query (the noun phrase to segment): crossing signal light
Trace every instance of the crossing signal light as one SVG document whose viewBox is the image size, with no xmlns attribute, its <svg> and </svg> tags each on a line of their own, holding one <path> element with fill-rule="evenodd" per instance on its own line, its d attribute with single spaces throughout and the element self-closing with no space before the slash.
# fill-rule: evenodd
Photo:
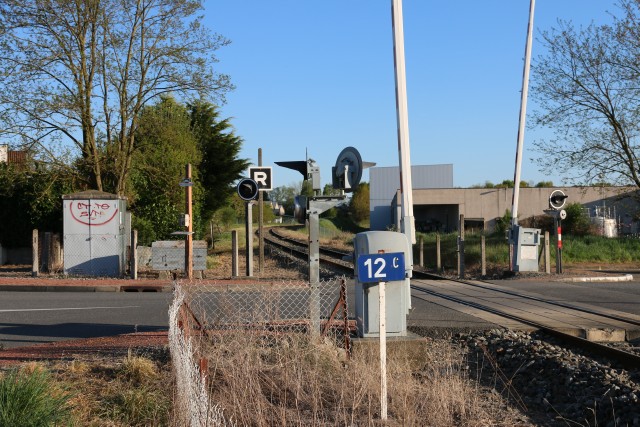
<svg viewBox="0 0 640 427">
<path fill-rule="evenodd" d="M 549 198 L 549 206 L 551 209 L 558 210 L 562 209 L 564 206 L 568 197 L 569 196 L 565 195 L 563 191 L 559 190 L 554 190 L 551 194 Z"/>
<path fill-rule="evenodd" d="M 250 178 L 244 178 L 238 183 L 237 188 L 237 192 L 241 199 L 246 200 L 244 201 L 249 201 L 257 199 L 259 193 L 259 189 L 258 185 L 256 181 Z"/>
</svg>

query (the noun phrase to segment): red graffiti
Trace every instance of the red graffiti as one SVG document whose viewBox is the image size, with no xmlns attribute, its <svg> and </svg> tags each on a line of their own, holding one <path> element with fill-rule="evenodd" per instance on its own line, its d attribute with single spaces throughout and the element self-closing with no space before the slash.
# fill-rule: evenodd
<svg viewBox="0 0 640 427">
<path fill-rule="evenodd" d="M 90 202 L 83 202 L 74 202 L 70 204 L 70 211 L 72 216 L 76 221 L 89 226 L 101 226 L 111 221 L 116 215 L 118 213 L 118 209 L 116 205 L 112 205 L 108 203 Z"/>
</svg>

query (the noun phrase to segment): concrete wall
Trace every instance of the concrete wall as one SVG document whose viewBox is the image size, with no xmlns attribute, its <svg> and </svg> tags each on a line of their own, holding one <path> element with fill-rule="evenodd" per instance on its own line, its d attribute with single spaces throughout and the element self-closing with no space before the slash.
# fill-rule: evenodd
<svg viewBox="0 0 640 427">
<path fill-rule="evenodd" d="M 31 248 L 2 248 L 3 258 L 2 264 L 15 265 L 32 265 L 32 252 Z"/>
<path fill-rule="evenodd" d="M 372 230 L 385 230 L 388 226 L 394 222 L 395 212 L 392 212 L 392 201 L 400 187 L 400 176 L 398 166 L 392 167 L 376 167 L 369 169 L 370 187 L 370 222 Z M 444 164 L 442 165 L 420 165 L 412 166 L 412 185 L 415 193 L 415 189 L 426 188 L 448 188 L 453 187 L 453 164 Z"/>
<path fill-rule="evenodd" d="M 511 212 L 513 189 L 471 189 L 452 188 L 448 189 L 413 189 L 414 213 L 417 229 L 434 227 L 443 232 L 456 231 L 460 213 L 464 215 L 467 221 L 483 221 L 485 229 L 491 230 L 495 227 L 496 219 L 503 216 L 507 210 Z M 521 188 L 520 193 L 518 218 L 522 219 L 533 216 L 544 215 L 544 210 L 548 208 L 548 198 L 552 191 L 559 189 L 569 196 L 566 204 L 579 203 L 592 211 L 597 207 L 604 206 L 612 208 L 621 222 L 631 224 L 639 208 L 640 193 L 633 187 L 556 187 L 552 188 Z M 629 232 L 635 229 L 629 224 Z M 396 205 L 394 199 L 391 206 Z M 436 231 L 428 229 L 423 231 Z"/>
</svg>

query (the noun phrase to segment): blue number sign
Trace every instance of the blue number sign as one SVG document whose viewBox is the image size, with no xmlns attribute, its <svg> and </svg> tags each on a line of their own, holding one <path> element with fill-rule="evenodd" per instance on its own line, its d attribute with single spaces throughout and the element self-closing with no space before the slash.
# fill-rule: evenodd
<svg viewBox="0 0 640 427">
<path fill-rule="evenodd" d="M 359 281 L 363 283 L 374 282 L 383 282 L 403 280 L 405 277 L 405 264 L 404 253 L 399 252 L 397 253 L 385 253 L 360 255 L 357 260 L 358 274 Z"/>
</svg>

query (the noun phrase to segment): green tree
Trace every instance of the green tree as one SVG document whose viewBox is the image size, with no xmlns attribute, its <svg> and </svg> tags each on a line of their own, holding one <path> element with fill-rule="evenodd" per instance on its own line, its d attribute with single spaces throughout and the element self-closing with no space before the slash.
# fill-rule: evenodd
<svg viewBox="0 0 640 427">
<path fill-rule="evenodd" d="M 361 182 L 353 193 L 349 205 L 349 210 L 355 223 L 361 222 L 369 218 L 370 213 L 369 210 L 370 206 L 369 201 L 369 193 L 370 195 L 369 183 L 365 182 Z"/>
<path fill-rule="evenodd" d="M 131 209 L 134 220 L 134 227 L 138 229 L 141 244 L 149 244 L 155 240 L 170 238 L 170 233 L 178 230 L 178 214 L 184 212 L 184 189 L 178 185 L 185 175 L 185 164 L 192 163 L 193 195 L 193 210 L 194 230 L 201 234 L 202 223 L 200 211 L 203 192 L 199 183 L 198 168 L 201 158 L 196 139 L 191 129 L 191 121 L 186 107 L 179 104 L 171 97 L 163 97 L 159 103 L 144 109 L 139 120 L 137 137 L 139 148 L 132 159 L 134 168 L 131 174 Z"/>
<path fill-rule="evenodd" d="M 552 181 L 539 181 L 535 186 L 535 188 L 549 188 L 554 187 L 554 185 Z"/>
<path fill-rule="evenodd" d="M 514 188 L 514 181 L 512 180 L 504 180 L 499 184 L 495 185 L 495 188 Z"/>
<path fill-rule="evenodd" d="M 280 205 L 284 207 L 286 213 L 293 216 L 294 206 L 294 196 L 301 194 L 301 183 L 299 184 L 291 184 L 286 186 L 282 186 L 274 188 L 270 193 L 270 199 L 276 202 Z"/>
<path fill-rule="evenodd" d="M 308 197 L 312 197 L 315 195 L 314 192 L 311 181 L 309 180 L 304 180 L 301 186 L 300 193 L 298 194 Z"/>
<path fill-rule="evenodd" d="M 26 166 L 20 167 L 0 162 L 0 244 L 6 247 L 21 247 L 30 246 L 32 230 L 37 229 L 43 231 L 62 232 L 62 195 L 73 193 L 74 185 L 73 176 L 68 174 L 68 170 L 50 165 L 29 162 Z"/>
<path fill-rule="evenodd" d="M 640 186 L 639 138 L 640 132 L 640 86 L 638 80 L 640 69 L 640 3 L 636 0 L 620 0 L 618 10 L 611 25 L 592 25 L 577 29 L 569 22 L 560 20 L 558 27 L 542 33 L 541 40 L 545 53 L 538 58 L 533 67 L 532 94 L 539 106 L 533 121 L 537 126 L 546 127 L 555 132 L 555 138 L 541 139 L 534 144 L 540 155 L 538 162 L 544 172 L 563 171 L 567 180 L 575 184 L 588 184 L 603 177 L 617 184 Z"/>
<path fill-rule="evenodd" d="M 236 192 L 236 187 L 232 184 L 244 175 L 249 165 L 249 161 L 238 157 L 242 147 L 243 140 L 235 134 L 229 119 L 220 119 L 217 107 L 209 103 L 201 101 L 188 105 L 191 121 L 191 125 L 202 159 L 198 166 L 199 176 L 204 189 L 203 204 L 203 214 L 205 218 L 210 218 L 214 212 L 227 204 L 231 196 Z"/>
<path fill-rule="evenodd" d="M 338 196 L 341 194 L 341 190 L 334 188 L 332 184 L 326 184 L 323 188 L 322 195 L 327 196 Z"/>
<path fill-rule="evenodd" d="M 167 94 L 220 98 L 231 88 L 228 76 L 217 73 L 212 65 L 216 62 L 214 53 L 229 41 L 203 28 L 201 15 L 203 0 L 151 0 L 139 1 L 117 0 L 3 0 L 0 15 L 2 26 L 0 33 L 0 118 L 3 137 L 12 143 L 20 143 L 37 151 L 40 156 L 50 162 L 69 167 L 77 166 L 77 175 L 87 186 L 125 196 L 137 148 L 138 122 L 145 107 Z M 72 155 L 78 159 L 74 166 L 60 156 L 67 153 L 62 147 L 72 147 Z"/>
</svg>

